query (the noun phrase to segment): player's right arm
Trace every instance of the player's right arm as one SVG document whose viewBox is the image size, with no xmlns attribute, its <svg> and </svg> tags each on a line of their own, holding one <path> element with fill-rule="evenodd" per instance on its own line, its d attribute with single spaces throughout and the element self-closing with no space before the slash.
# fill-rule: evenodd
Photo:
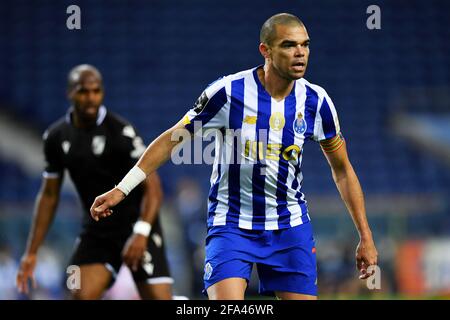
<svg viewBox="0 0 450 320">
<path fill-rule="evenodd" d="M 157 169 L 170 158 L 172 151 L 176 146 L 184 141 L 184 139 L 174 139 L 173 137 L 179 136 L 174 133 L 178 130 L 186 130 L 182 119 L 177 124 L 167 130 L 154 140 L 147 148 L 140 158 L 135 166 L 126 177 L 129 176 L 132 171 L 141 170 L 137 173 L 142 175 L 143 179 Z M 115 206 L 125 198 L 126 194 L 117 187 L 97 197 L 91 207 L 90 212 L 93 219 L 97 221 L 101 218 L 109 216 L 112 212 L 110 208 Z"/>
<path fill-rule="evenodd" d="M 28 294 L 29 290 L 28 286 L 28 282 L 31 278 L 34 288 L 36 284 L 34 276 L 34 271 L 36 264 L 38 250 L 44 239 L 53 220 L 59 199 L 62 178 L 58 177 L 54 178 L 43 178 L 43 179 L 40 191 L 37 195 L 31 228 L 28 235 L 28 239 L 26 249 L 24 254 L 22 257 L 16 279 L 17 288 L 20 292 Z"/>
<path fill-rule="evenodd" d="M 223 108 L 228 102 L 225 86 L 225 78 L 218 80 L 210 85 L 205 90 L 195 103 L 193 108 L 174 126 L 163 133 L 148 146 L 146 150 L 137 163 L 122 180 L 117 187 L 102 195 L 96 198 L 90 210 L 92 218 L 98 221 L 101 218 L 109 216 L 112 212 L 110 208 L 122 201 L 129 192 L 149 175 L 170 158 L 173 149 L 179 144 L 187 140 L 179 137 L 190 136 L 201 128 L 207 129 L 212 128 L 218 129 L 224 127 L 227 122 L 226 112 L 227 108 Z"/>
</svg>

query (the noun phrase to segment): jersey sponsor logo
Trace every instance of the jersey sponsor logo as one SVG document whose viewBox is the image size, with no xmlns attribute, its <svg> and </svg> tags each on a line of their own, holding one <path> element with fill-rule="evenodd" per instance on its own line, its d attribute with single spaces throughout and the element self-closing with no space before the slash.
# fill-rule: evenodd
<svg viewBox="0 0 450 320">
<path fill-rule="evenodd" d="M 279 131 L 283 129 L 285 125 L 285 119 L 282 113 L 278 112 L 276 112 L 272 114 L 269 121 L 270 127 L 271 129 L 275 131 Z"/>
<path fill-rule="evenodd" d="M 205 280 L 209 280 L 212 274 L 213 268 L 211 265 L 212 264 L 208 262 L 205 266 L 204 269 L 204 278 Z"/>
<path fill-rule="evenodd" d="M 209 100 L 205 92 L 202 93 L 202 94 L 197 100 L 194 105 L 193 109 L 198 115 L 204 109 L 207 104 Z"/>
<path fill-rule="evenodd" d="M 123 135 L 130 138 L 134 138 L 136 135 L 136 133 L 133 127 L 129 125 L 128 125 L 123 128 L 122 133 Z"/>
<path fill-rule="evenodd" d="M 287 147 L 283 149 L 283 145 L 279 143 L 271 143 L 265 144 L 260 141 L 247 140 L 244 145 L 244 156 L 248 159 L 255 161 L 260 160 L 272 160 L 279 161 L 281 156 L 287 161 L 297 161 L 302 152 L 300 146 L 294 144 Z"/>
<path fill-rule="evenodd" d="M 98 156 L 102 154 L 104 150 L 106 142 L 106 137 L 104 136 L 94 136 L 92 140 L 92 151 L 94 154 L 94 155 Z"/>
<path fill-rule="evenodd" d="M 307 128 L 307 124 L 301 112 L 300 111 L 297 115 L 297 117 L 294 121 L 293 126 L 294 131 L 299 134 L 303 134 L 306 130 Z"/>
<path fill-rule="evenodd" d="M 68 141 L 66 140 L 62 142 L 61 146 L 65 154 L 67 154 L 69 152 L 71 145 L 72 144 Z"/>
<path fill-rule="evenodd" d="M 296 145 L 291 145 L 289 146 L 283 150 L 282 154 L 283 158 L 287 161 L 296 161 L 300 156 L 302 151 L 300 147 Z"/>
</svg>

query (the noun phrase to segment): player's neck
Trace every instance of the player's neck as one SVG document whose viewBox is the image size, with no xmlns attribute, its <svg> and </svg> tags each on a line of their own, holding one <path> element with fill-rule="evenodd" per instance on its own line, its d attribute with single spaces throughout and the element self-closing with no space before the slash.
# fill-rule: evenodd
<svg viewBox="0 0 450 320">
<path fill-rule="evenodd" d="M 90 127 L 95 126 L 96 122 L 96 118 L 92 119 L 94 120 L 89 120 L 85 119 L 82 117 L 74 110 L 72 113 L 72 117 L 73 125 L 77 128 L 83 129 L 86 128 Z"/>
<path fill-rule="evenodd" d="M 266 65 L 262 68 L 257 70 L 259 80 L 271 97 L 278 101 L 280 101 L 287 97 L 291 92 L 294 85 L 294 80 L 285 79 L 279 76 L 276 71 Z"/>
</svg>

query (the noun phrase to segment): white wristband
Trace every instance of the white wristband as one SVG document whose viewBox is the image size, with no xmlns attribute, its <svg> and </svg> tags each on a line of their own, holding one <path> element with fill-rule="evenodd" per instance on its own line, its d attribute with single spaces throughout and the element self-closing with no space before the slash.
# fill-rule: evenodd
<svg viewBox="0 0 450 320">
<path fill-rule="evenodd" d="M 138 166 L 134 166 L 127 174 L 117 186 L 118 189 L 123 192 L 126 196 L 138 185 L 143 181 L 146 179 L 146 175 L 144 171 L 141 170 Z"/>
<path fill-rule="evenodd" d="M 152 229 L 151 224 L 145 221 L 139 220 L 134 225 L 133 229 L 133 233 L 142 235 L 148 237 Z"/>
</svg>

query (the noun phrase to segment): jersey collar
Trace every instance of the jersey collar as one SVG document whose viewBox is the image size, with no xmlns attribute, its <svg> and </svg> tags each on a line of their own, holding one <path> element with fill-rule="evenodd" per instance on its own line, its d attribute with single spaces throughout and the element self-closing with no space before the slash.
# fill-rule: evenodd
<svg viewBox="0 0 450 320">
<path fill-rule="evenodd" d="M 97 115 L 96 124 L 98 126 L 100 126 L 103 122 L 106 116 L 107 112 L 106 107 L 103 105 L 102 104 L 99 108 Z M 66 115 L 65 119 L 67 123 L 72 124 L 72 115 L 71 117 L 74 108 L 72 105 L 67 112 Z"/>
</svg>

